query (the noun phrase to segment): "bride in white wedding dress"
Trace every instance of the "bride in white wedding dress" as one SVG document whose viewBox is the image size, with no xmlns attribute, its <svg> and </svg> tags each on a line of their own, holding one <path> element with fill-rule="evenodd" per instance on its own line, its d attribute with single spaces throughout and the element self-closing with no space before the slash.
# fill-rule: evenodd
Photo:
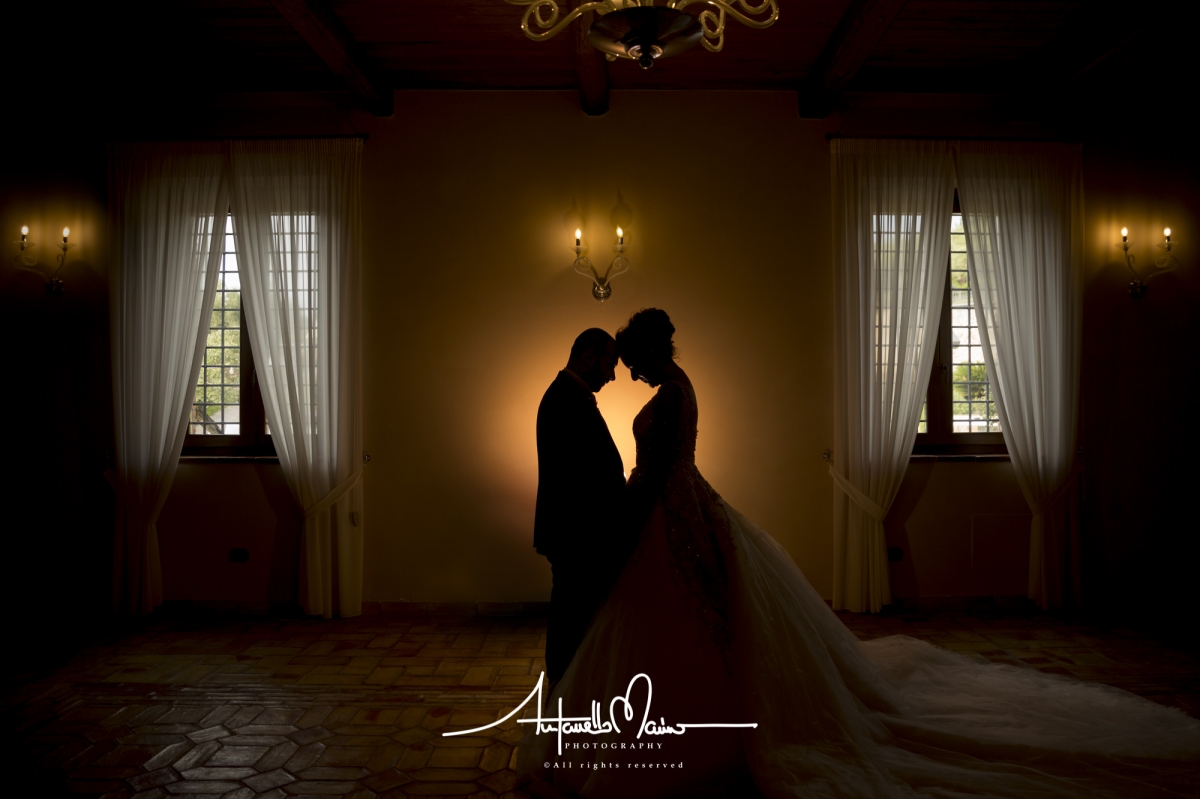
<svg viewBox="0 0 1200 799">
<path fill-rule="evenodd" d="M 531 723 L 519 754 L 522 771 L 536 773 L 563 792 L 592 797 L 744 796 L 791 797 L 1102 797 L 1200 796 L 1200 723 L 1185 714 L 1117 689 L 1005 665 L 981 663 L 904 635 L 861 642 L 838 620 L 779 544 L 721 499 L 696 470 L 697 402 L 690 381 L 673 359 L 673 327 L 664 311 L 649 309 L 635 314 L 617 337 L 620 354 L 633 376 L 659 388 L 633 422 L 638 457 L 628 487 L 631 505 L 643 524 L 634 551 L 569 666 L 543 707 L 543 715 L 561 715 L 594 718 L 593 728 L 610 719 L 620 728 L 597 734 L 536 733 Z M 751 727 L 690 728 L 679 734 L 637 733 L 647 703 L 650 721 L 678 731 L 680 724 L 755 724 Z"/>
</svg>

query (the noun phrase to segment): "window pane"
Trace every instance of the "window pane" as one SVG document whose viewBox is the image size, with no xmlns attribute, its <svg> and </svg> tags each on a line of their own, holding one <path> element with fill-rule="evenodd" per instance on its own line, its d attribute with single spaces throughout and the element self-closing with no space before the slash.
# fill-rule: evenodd
<svg viewBox="0 0 1200 799">
<path fill-rule="evenodd" d="M 200 372 L 189 424 L 189 435 L 237 435 L 240 430 L 240 367 L 240 290 L 231 216 L 226 216 L 224 246 L 204 357 L 204 367 Z"/>
<path fill-rule="evenodd" d="M 952 428 L 954 433 L 993 433 L 1001 431 L 986 372 L 982 344 L 971 293 L 967 264 L 966 245 L 961 214 L 953 214 L 952 221 L 950 278 L 951 286 L 952 395 Z"/>
<path fill-rule="evenodd" d="M 893 362 L 898 354 L 895 340 L 898 326 L 905 324 L 904 320 L 895 318 L 897 309 L 893 308 L 896 285 L 904 285 L 912 271 L 918 267 L 915 262 L 921 246 L 922 219 L 918 214 L 887 214 L 872 214 L 872 258 L 879 277 L 875 300 L 875 368 L 881 379 L 900 365 Z M 923 401 L 918 427 L 918 434 L 928 433 L 927 403 Z"/>
<path fill-rule="evenodd" d="M 286 304 L 290 316 L 297 321 L 293 329 L 299 339 L 295 351 L 302 362 L 297 370 L 299 380 L 304 381 L 312 380 L 323 366 L 317 359 L 319 331 L 320 237 L 319 220 L 315 214 L 302 213 L 272 214 L 272 247 L 279 260 L 280 268 L 279 273 L 272 273 L 271 279 L 280 281 L 278 286 L 272 284 L 270 293 L 271 301 Z M 264 369 L 270 369 L 270 353 L 263 354 Z M 301 393 L 311 393 L 312 386 L 302 386 Z M 317 410 L 314 402 L 310 410 L 315 422 Z M 270 435 L 270 426 L 264 421 L 264 433 Z"/>
</svg>

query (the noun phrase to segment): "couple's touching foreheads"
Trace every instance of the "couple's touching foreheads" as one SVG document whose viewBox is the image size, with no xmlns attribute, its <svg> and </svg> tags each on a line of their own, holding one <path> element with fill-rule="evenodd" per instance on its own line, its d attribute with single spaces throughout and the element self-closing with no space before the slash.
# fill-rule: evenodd
<svg viewBox="0 0 1200 799">
<path fill-rule="evenodd" d="M 544 394 L 536 416 L 539 475 L 533 546 L 551 562 L 553 582 L 546 651 L 547 678 L 553 686 L 561 678 L 600 605 L 635 545 L 648 508 L 643 476 L 637 469 L 627 485 L 624 465 L 605 420 L 598 409 L 595 394 L 615 378 L 617 366 L 624 362 L 633 380 L 643 380 L 654 388 L 670 377 L 688 384 L 686 376 L 674 361 L 673 326 L 667 314 L 655 308 L 636 312 L 615 337 L 599 327 L 585 330 L 575 338 L 566 364 Z"/>
<path fill-rule="evenodd" d="M 622 799 L 676 797 L 1062 797 L 1199 795 L 1196 762 L 1200 762 L 1200 723 L 1185 714 L 1108 687 L 977 661 L 903 635 L 860 642 L 821 598 L 783 547 L 722 499 L 695 468 L 698 404 L 691 382 L 675 360 L 674 326 L 666 312 L 654 308 L 637 311 L 615 336 L 597 328 L 583 331 L 541 401 L 537 419 L 539 476 L 533 545 L 552 563 L 553 584 L 545 655 L 550 691 L 543 704 L 566 718 L 609 718 L 617 706 L 676 731 L 648 743 L 640 728 L 615 718 L 613 727 L 573 735 L 569 758 L 556 749 L 555 736 L 527 727 L 517 766 L 554 783 L 561 793 Z M 637 461 L 628 478 L 594 395 L 613 379 L 620 363 L 657 391 L 632 421 Z M 868 528 L 854 546 L 881 547 Z M 817 523 L 797 535 L 829 534 Z"/>
</svg>

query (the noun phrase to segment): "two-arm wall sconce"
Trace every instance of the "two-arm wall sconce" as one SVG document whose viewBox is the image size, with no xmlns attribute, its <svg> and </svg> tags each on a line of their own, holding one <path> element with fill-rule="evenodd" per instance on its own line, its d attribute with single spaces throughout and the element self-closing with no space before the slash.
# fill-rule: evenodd
<svg viewBox="0 0 1200 799">
<path fill-rule="evenodd" d="M 62 242 L 55 247 L 62 252 L 56 256 L 58 265 L 52 274 L 47 274 L 37 267 L 37 258 L 30 253 L 37 245 L 28 241 L 29 226 L 22 226 L 20 242 L 15 242 L 20 250 L 13 262 L 18 268 L 38 274 L 44 281 L 47 293 L 54 294 L 61 294 L 63 289 L 63 282 L 58 276 L 64 266 L 67 251 L 76 245 L 69 242 L 70 228 L 64 227 L 62 231 Z"/>
<path fill-rule="evenodd" d="M 577 273 L 593 280 L 592 295 L 599 303 L 606 300 L 612 295 L 611 279 L 628 271 L 631 262 L 623 255 L 625 248 L 625 231 L 620 227 L 616 228 L 617 239 L 613 249 L 616 255 L 602 276 L 585 254 L 587 247 L 582 244 L 582 230 L 575 229 L 575 244 L 572 248 L 576 255 L 573 267 Z"/>
<path fill-rule="evenodd" d="M 1135 257 L 1129 253 L 1128 228 L 1121 228 L 1122 246 L 1127 266 L 1135 279 L 1129 284 L 1129 293 L 1131 297 L 1136 298 L 1144 297 L 1148 290 L 1148 281 L 1155 276 L 1174 269 L 1177 265 L 1177 261 L 1171 253 L 1172 246 L 1171 237 L 1171 229 L 1168 227 L 1163 230 L 1164 241 L 1156 246 L 1160 249 L 1165 250 L 1165 254 L 1156 260 L 1154 264 L 1158 269 L 1142 279 L 1135 267 Z"/>
</svg>

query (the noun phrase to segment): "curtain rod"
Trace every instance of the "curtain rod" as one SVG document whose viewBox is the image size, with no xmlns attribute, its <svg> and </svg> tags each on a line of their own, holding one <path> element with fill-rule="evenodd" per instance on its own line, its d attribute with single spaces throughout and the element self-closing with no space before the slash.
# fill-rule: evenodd
<svg viewBox="0 0 1200 799">
<path fill-rule="evenodd" d="M 1010 142 L 1052 143 L 1081 144 L 1078 140 L 1060 139 L 1011 137 L 997 136 L 930 136 L 908 135 L 849 135 L 834 132 L 825 134 L 826 140 L 847 139 L 874 139 L 897 140 L 938 141 L 987 141 Z"/>
<path fill-rule="evenodd" d="M 167 137 L 120 139 L 109 140 L 115 142 L 157 142 L 164 141 L 177 142 L 200 141 L 246 141 L 269 140 L 308 140 L 331 139 L 356 139 L 369 140 L 369 133 L 350 133 L 348 134 L 311 134 L 228 136 L 203 136 Z"/>
</svg>

